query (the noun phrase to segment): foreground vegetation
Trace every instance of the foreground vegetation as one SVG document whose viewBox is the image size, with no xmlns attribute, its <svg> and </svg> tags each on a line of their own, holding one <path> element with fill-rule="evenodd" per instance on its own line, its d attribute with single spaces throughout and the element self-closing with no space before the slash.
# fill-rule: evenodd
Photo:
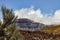
<svg viewBox="0 0 60 40">
<path fill-rule="evenodd" d="M 18 29 L 17 31 L 16 27 L 15 23 L 14 23 L 17 17 L 15 17 L 13 11 L 9 9 L 5 8 L 7 7 L 2 6 L 1 8 L 3 17 L 3 22 L 0 21 L 0 40 L 24 40 L 24 38 L 20 33 L 19 31 L 18 33 Z"/>
<path fill-rule="evenodd" d="M 55 35 L 52 33 L 47 33 L 40 31 L 33 31 L 35 32 L 29 31 L 21 31 L 21 32 L 24 36 L 26 40 L 60 40 L 60 34 L 55 34 Z"/>
</svg>

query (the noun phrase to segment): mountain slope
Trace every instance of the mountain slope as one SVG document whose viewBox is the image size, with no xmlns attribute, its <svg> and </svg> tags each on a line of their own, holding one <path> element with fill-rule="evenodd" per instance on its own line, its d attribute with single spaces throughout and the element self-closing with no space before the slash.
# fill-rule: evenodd
<svg viewBox="0 0 60 40">
<path fill-rule="evenodd" d="M 55 25 L 57 26 L 53 26 L 46 29 L 42 30 L 41 31 L 49 33 L 60 34 L 60 25 Z"/>
<path fill-rule="evenodd" d="M 60 32 L 60 25 L 43 25 L 45 24 L 35 22 L 29 19 L 23 18 L 19 19 L 16 20 L 16 25 L 19 30 L 32 31 L 40 31 L 50 33 L 59 34 Z"/>
<path fill-rule="evenodd" d="M 48 26 L 41 23 L 38 23 L 33 21 L 29 19 L 23 18 L 19 19 L 16 20 L 16 25 L 19 30 L 23 30 L 30 31 L 41 31 L 39 30 L 44 29 L 48 27 Z"/>
<path fill-rule="evenodd" d="M 55 34 L 52 33 L 59 33 L 60 31 L 59 32 L 60 28 L 60 25 L 55 26 L 51 25 L 48 25 L 48 26 L 41 23 L 39 23 L 32 21 L 33 20 L 22 18 L 24 19 L 17 19 L 16 24 L 16 25 L 19 29 L 19 32 L 24 36 L 26 40 L 60 40 L 60 34 L 53 35 Z M 38 29 L 39 27 L 39 30 L 36 31 L 36 29 Z M 28 27 L 28 31 L 27 29 Z M 34 32 L 33 30 L 34 28 Z M 49 27 L 49 28 L 48 29 L 48 27 Z M 21 30 L 21 28 L 22 28 L 22 29 Z M 41 31 L 41 29 L 42 29 L 42 30 Z"/>
</svg>

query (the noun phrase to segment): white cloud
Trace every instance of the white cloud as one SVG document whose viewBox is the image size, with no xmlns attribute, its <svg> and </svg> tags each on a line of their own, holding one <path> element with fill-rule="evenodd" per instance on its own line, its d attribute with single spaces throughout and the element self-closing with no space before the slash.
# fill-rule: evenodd
<svg viewBox="0 0 60 40">
<path fill-rule="evenodd" d="M 42 16 L 44 15 L 42 14 L 40 9 L 34 10 L 34 7 L 32 6 L 29 8 L 23 8 L 19 10 L 13 11 L 15 12 L 15 16 L 18 16 L 18 18 L 27 18 L 35 21 L 38 22 L 48 25 L 55 24 L 60 24 L 60 10 L 57 10 L 54 15 L 53 17 L 47 17 L 47 13 L 46 16 Z"/>
<path fill-rule="evenodd" d="M 40 18 L 43 18 L 43 14 L 42 16 L 41 11 L 40 9 L 34 10 L 34 7 L 30 7 L 32 8 L 23 8 L 19 10 L 16 10 L 15 12 L 15 16 L 18 16 L 18 18 L 27 18 L 36 20 Z"/>
<path fill-rule="evenodd" d="M 55 13 L 54 18 L 56 19 L 60 19 L 60 10 L 57 10 Z"/>
</svg>

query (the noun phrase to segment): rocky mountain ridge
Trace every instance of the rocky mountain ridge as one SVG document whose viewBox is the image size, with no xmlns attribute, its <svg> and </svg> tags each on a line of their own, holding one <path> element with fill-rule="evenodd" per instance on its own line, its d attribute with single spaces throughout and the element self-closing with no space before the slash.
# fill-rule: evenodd
<svg viewBox="0 0 60 40">
<path fill-rule="evenodd" d="M 21 30 L 32 31 L 39 31 L 48 27 L 48 25 L 45 25 L 41 23 L 35 22 L 29 19 L 23 18 L 19 19 L 17 19 L 15 23 L 16 23 L 17 28 Z"/>
</svg>

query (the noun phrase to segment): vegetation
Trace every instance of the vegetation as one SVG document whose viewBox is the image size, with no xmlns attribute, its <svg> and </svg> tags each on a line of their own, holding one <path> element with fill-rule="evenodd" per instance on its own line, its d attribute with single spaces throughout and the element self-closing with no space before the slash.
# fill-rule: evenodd
<svg viewBox="0 0 60 40">
<path fill-rule="evenodd" d="M 21 33 L 25 36 L 26 40 L 60 40 L 60 34 L 55 34 L 55 35 L 51 33 L 48 33 L 40 31 L 28 32 L 30 31 L 24 31 Z"/>
<path fill-rule="evenodd" d="M 3 17 L 3 24 L 0 20 L 0 40 L 24 40 L 24 38 L 16 28 L 16 27 L 15 23 L 14 23 L 17 17 L 15 17 L 13 11 L 9 9 L 5 8 L 7 7 L 2 6 L 1 8 Z"/>
</svg>

